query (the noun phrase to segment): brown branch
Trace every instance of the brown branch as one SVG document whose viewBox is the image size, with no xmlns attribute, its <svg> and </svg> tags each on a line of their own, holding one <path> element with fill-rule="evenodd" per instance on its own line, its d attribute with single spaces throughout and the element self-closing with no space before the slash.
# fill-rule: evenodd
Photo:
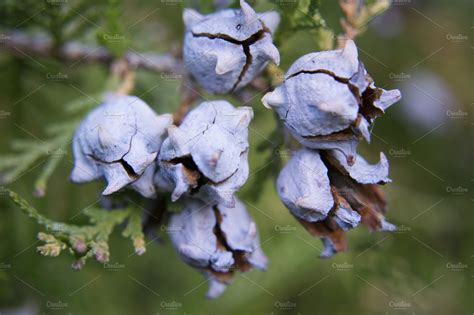
<svg viewBox="0 0 474 315">
<path fill-rule="evenodd" d="M 339 4 L 344 15 L 345 16 L 339 20 L 344 34 L 338 35 L 338 48 L 341 48 L 345 45 L 345 41 L 349 39 L 353 40 L 366 30 L 367 24 L 377 16 L 382 13 L 390 7 L 390 2 L 385 0 L 378 0 L 368 5 L 365 1 L 359 0 L 339 0 Z"/>
<path fill-rule="evenodd" d="M 135 74 L 128 61 L 124 59 L 118 59 L 112 63 L 111 69 L 113 74 L 119 77 L 121 82 L 116 92 L 117 93 L 123 95 L 127 95 L 134 89 L 135 83 Z"/>
<path fill-rule="evenodd" d="M 340 19 L 340 24 L 345 34 L 338 36 L 337 43 L 338 48 L 344 47 L 346 40 L 352 40 L 359 34 L 359 30 L 357 24 L 357 20 L 359 16 L 360 10 L 360 0 L 339 0 L 339 4 L 345 17 Z"/>
<path fill-rule="evenodd" d="M 8 51 L 14 55 L 21 58 L 46 57 L 52 57 L 67 63 L 72 63 L 72 66 L 80 62 L 93 63 L 103 63 L 109 65 L 117 58 L 104 47 L 95 47 L 73 42 L 69 42 L 58 48 L 55 48 L 51 39 L 44 36 L 30 36 L 21 32 L 11 32 L 3 35 L 0 39 L 0 48 Z M 184 73 L 184 67 L 182 61 L 170 54 L 142 53 L 133 50 L 129 50 L 122 59 L 127 61 L 131 68 L 138 68 L 159 73 L 176 74 L 180 74 Z"/>
<path fill-rule="evenodd" d="M 182 60 L 168 53 L 159 54 L 153 53 L 142 53 L 131 49 L 121 58 L 117 58 L 104 47 L 87 45 L 75 42 L 68 42 L 58 48 L 54 46 L 52 40 L 46 36 L 30 35 L 16 31 L 0 35 L 0 48 L 20 58 L 32 59 L 36 57 L 55 58 L 70 65 L 72 67 L 80 63 L 101 63 L 111 67 L 112 73 L 120 77 L 121 83 L 116 92 L 125 95 L 131 92 L 134 87 L 134 74 L 133 70 L 138 68 L 157 73 L 175 76 L 182 78 L 181 86 L 182 98 L 173 116 L 175 124 L 179 125 L 192 106 L 198 99 L 203 98 L 199 89 L 191 77 L 186 71 Z M 268 91 L 273 84 L 262 79 L 256 79 L 250 84 L 250 88 L 260 91 Z M 275 70 L 270 72 L 270 77 L 280 80 L 283 74 L 275 74 Z M 234 95 L 238 98 L 243 96 L 239 94 Z"/>
</svg>

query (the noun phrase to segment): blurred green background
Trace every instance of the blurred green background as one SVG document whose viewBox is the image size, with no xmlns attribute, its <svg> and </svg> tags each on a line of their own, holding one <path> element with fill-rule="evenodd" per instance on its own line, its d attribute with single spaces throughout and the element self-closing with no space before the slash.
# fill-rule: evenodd
<svg viewBox="0 0 474 315">
<path fill-rule="evenodd" d="M 270 261 L 268 272 L 253 271 L 236 277 L 234 282 L 219 299 L 210 301 L 203 298 L 207 286 L 200 274 L 180 261 L 163 230 L 161 245 L 151 241 L 144 256 L 134 255 L 132 245 L 116 232 L 111 241 L 111 262 L 105 265 L 90 261 L 80 273 L 70 269 L 71 257 L 65 253 L 57 258 L 41 257 L 35 250 L 39 227 L 10 203 L 5 193 L 0 195 L 0 314 L 362 314 L 472 314 L 474 310 L 474 245 L 472 180 L 473 30 L 473 1 L 426 1 L 400 0 L 394 1 L 391 9 L 371 21 L 366 32 L 356 39 L 360 56 L 378 86 L 388 89 L 399 88 L 404 98 L 375 123 L 371 145 L 361 145 L 361 152 L 373 163 L 381 150 L 390 158 L 392 183 L 386 186 L 390 202 L 386 218 L 400 228 L 396 233 L 370 233 L 363 227 L 349 232 L 349 250 L 326 260 L 317 258 L 322 247 L 319 240 L 311 237 L 290 215 L 276 195 L 272 179 L 256 183 L 257 174 L 272 165 L 267 163 L 274 152 L 258 152 L 255 148 L 272 137 L 271 133 L 275 126 L 272 113 L 263 107 L 256 92 L 250 104 L 255 112 L 250 133 L 250 178 L 240 194 L 258 225 L 263 249 Z M 64 119 L 63 105 L 73 99 L 84 96 L 75 87 L 91 95 L 101 91 L 108 75 L 107 66 L 82 63 L 72 67 L 50 60 L 38 59 L 48 67 L 43 69 L 31 58 L 15 58 L 0 48 L 0 155 L 10 152 L 9 142 L 14 138 L 44 137 L 44 126 Z M 164 52 L 179 49 L 183 32 L 181 13 L 184 5 L 198 5 L 196 1 L 148 1 L 125 1 L 122 12 L 124 44 L 138 51 Z M 80 224 L 85 220 L 79 211 L 97 200 L 103 183 L 75 186 L 67 180 L 72 167 L 71 151 L 49 182 L 48 192 L 44 198 L 33 197 L 32 188 L 38 169 L 29 170 L 9 187 L 17 191 L 51 219 Z M 179 101 L 179 80 L 139 70 L 134 94 L 139 95 L 160 113 L 173 111 Z M 1 33 L 20 23 L 22 28 L 50 10 L 52 5 L 74 6 L 74 1 L 22 2 L 18 11 L 2 12 Z M 299 32 L 281 42 L 282 68 L 286 70 L 297 57 L 319 49 L 317 40 L 307 32 Z M 322 0 L 320 10 L 329 27 L 339 33 L 342 14 L 336 1 Z M 254 185 L 265 185 L 256 203 L 245 198 Z M 86 9 L 98 15 L 111 14 L 92 1 Z M 256 11 L 273 8 L 272 2 L 256 1 Z M 94 43 L 94 29 L 77 40 Z M 66 75 L 60 80 L 50 80 L 50 73 Z M 43 8 L 36 16 L 30 13 Z"/>
</svg>

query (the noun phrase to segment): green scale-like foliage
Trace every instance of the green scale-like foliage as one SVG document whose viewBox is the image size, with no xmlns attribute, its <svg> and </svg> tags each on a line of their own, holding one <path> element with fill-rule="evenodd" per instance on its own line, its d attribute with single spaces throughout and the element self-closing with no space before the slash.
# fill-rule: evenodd
<svg viewBox="0 0 474 315">
<path fill-rule="evenodd" d="M 115 227 L 127 221 L 127 225 L 122 234 L 122 235 L 132 240 L 136 252 L 139 256 L 145 252 L 145 243 L 141 225 L 141 210 L 136 207 L 130 206 L 125 208 L 106 211 L 101 208 L 91 207 L 83 210 L 83 212 L 89 219 L 90 224 L 81 226 L 68 224 L 60 222 L 56 222 L 44 216 L 24 199 L 14 192 L 9 190 L 8 193 L 11 199 L 19 206 L 21 210 L 40 225 L 44 227 L 46 231 L 38 233 L 38 239 L 44 243 L 37 247 L 38 252 L 45 256 L 57 257 L 62 251 L 67 250 L 75 257 L 74 268 L 78 269 L 82 268 L 88 258 L 93 257 L 98 261 L 103 263 L 108 261 L 110 255 L 108 243 L 109 238 Z"/>
</svg>

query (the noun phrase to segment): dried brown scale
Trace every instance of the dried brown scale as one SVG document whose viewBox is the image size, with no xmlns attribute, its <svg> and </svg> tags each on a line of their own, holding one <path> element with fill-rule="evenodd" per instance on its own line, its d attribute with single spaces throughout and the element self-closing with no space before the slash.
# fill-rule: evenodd
<svg viewBox="0 0 474 315">
<path fill-rule="evenodd" d="M 373 89 L 369 87 L 363 92 L 362 96 L 362 100 L 360 109 L 360 113 L 364 115 L 364 117 L 370 120 L 381 116 L 385 113 L 383 111 L 376 107 L 370 105 L 373 105 L 375 100 L 379 99 L 383 92 L 383 90 L 379 88 L 377 88 Z"/>
<path fill-rule="evenodd" d="M 360 214 L 362 223 L 367 226 L 372 231 L 376 231 L 384 229 L 384 214 L 387 206 L 386 197 L 384 192 L 378 184 L 359 184 L 347 176 L 344 176 L 339 170 L 331 169 L 328 174 L 332 184 L 333 184 L 339 194 L 346 199 L 352 208 Z"/>
<path fill-rule="evenodd" d="M 338 192 L 336 187 L 332 186 L 331 187 L 331 192 L 332 192 L 335 203 L 333 208 L 330 213 L 330 215 L 334 215 L 335 211 L 342 205 L 344 207 L 348 209 L 351 209 L 351 207 L 347 200 Z"/>
<path fill-rule="evenodd" d="M 347 241 L 346 232 L 338 225 L 334 219 L 335 214 L 341 205 L 347 209 L 351 209 L 349 203 L 338 193 L 337 189 L 333 186 L 331 186 L 331 191 L 333 195 L 334 199 L 334 206 L 330 211 L 327 218 L 325 220 L 316 222 L 308 222 L 304 220 L 297 218 L 300 223 L 312 236 L 319 237 L 326 237 L 330 239 L 333 244 L 335 251 L 339 252 L 347 250 Z"/>
<path fill-rule="evenodd" d="M 216 218 L 216 224 L 213 229 L 213 231 L 216 236 L 218 241 L 217 244 L 218 248 L 223 249 L 230 251 L 232 251 L 228 245 L 225 236 L 223 232 L 220 228 L 220 225 L 222 221 L 222 217 L 215 205 L 214 207 L 212 207 L 214 214 Z"/>
<path fill-rule="evenodd" d="M 190 155 L 186 155 L 186 156 L 175 158 L 169 161 L 164 161 L 164 163 L 170 163 L 174 165 L 179 164 L 183 165 L 187 171 L 186 175 L 187 175 L 189 180 L 196 183 L 196 187 L 193 188 L 191 192 L 192 193 L 198 192 L 200 187 L 208 183 L 214 183 L 201 172 L 196 164 Z"/>
<path fill-rule="evenodd" d="M 347 248 L 347 241 L 345 233 L 335 222 L 330 216 L 326 220 L 322 221 L 314 222 L 310 222 L 297 218 L 299 222 L 312 236 L 319 237 L 326 237 L 330 239 L 334 247 L 337 252 L 345 251 Z"/>
<path fill-rule="evenodd" d="M 163 163 L 169 163 L 174 165 L 181 164 L 185 167 L 187 172 L 186 174 L 190 180 L 196 182 L 196 186 L 191 192 L 191 194 L 198 192 L 200 187 L 207 184 L 217 185 L 223 182 L 234 175 L 237 171 L 237 170 L 228 177 L 219 182 L 213 181 L 205 176 L 200 170 L 190 155 L 187 156 L 175 158 L 171 160 L 167 161 L 163 161 Z M 248 151 L 245 151 L 240 154 L 244 154 Z"/>
<path fill-rule="evenodd" d="M 209 272 L 220 282 L 227 284 L 231 284 L 233 279 L 233 271 L 225 272 L 219 272 L 206 269 L 205 268 L 204 272 Z"/>
</svg>

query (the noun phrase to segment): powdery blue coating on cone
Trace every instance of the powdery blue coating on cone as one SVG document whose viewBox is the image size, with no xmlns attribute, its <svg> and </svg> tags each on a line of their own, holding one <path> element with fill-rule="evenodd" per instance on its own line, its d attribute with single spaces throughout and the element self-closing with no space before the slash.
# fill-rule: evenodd
<svg viewBox="0 0 474 315">
<path fill-rule="evenodd" d="M 218 297 L 229 283 L 218 279 L 215 272 L 223 273 L 230 272 L 239 267 L 236 263 L 234 256 L 239 254 L 247 265 L 261 269 L 266 269 L 267 259 L 261 250 L 255 223 L 250 216 L 241 201 L 237 200 L 234 208 L 230 209 L 221 205 L 213 206 L 196 199 L 186 199 L 182 211 L 172 215 L 169 225 L 171 239 L 180 256 L 187 264 L 200 270 L 209 280 L 209 289 L 206 297 L 213 298 Z M 222 239 L 218 240 L 217 232 Z"/>
<path fill-rule="evenodd" d="M 316 135 L 327 135 L 348 128 L 357 117 L 359 108 L 357 100 L 352 93 L 346 84 L 342 84 L 329 75 L 320 73 L 308 74 L 304 73 L 287 80 L 284 85 L 284 92 L 288 98 L 288 102 L 294 106 L 294 110 L 290 110 L 284 106 L 276 107 L 277 113 L 281 116 L 285 117 L 286 124 L 302 137 L 310 137 Z"/>
<path fill-rule="evenodd" d="M 184 51 L 183 53 L 185 65 L 188 70 L 198 82 L 203 87 L 210 92 L 217 94 L 223 94 L 231 91 L 241 72 L 246 62 L 246 57 L 240 45 L 233 44 L 222 39 L 217 38 L 212 40 L 206 37 L 196 37 L 191 33 L 187 31 L 184 41 Z M 224 61 L 218 61 L 219 58 Z"/>
<path fill-rule="evenodd" d="M 399 90 L 391 90 L 387 91 L 376 87 L 363 65 L 358 59 L 357 49 L 354 42 L 349 39 L 343 49 L 307 54 L 296 60 L 285 75 L 285 81 L 273 91 L 266 94 L 262 99 L 263 104 L 274 109 L 292 134 L 300 143 L 309 148 L 326 150 L 331 149 L 342 151 L 349 162 L 353 163 L 357 144 L 362 138 L 370 143 L 370 133 L 369 128 L 375 119 L 383 114 L 387 108 L 399 100 L 401 96 Z"/>
<path fill-rule="evenodd" d="M 306 221 L 311 222 L 319 221 L 325 219 L 334 205 L 334 200 L 331 191 L 329 179 L 327 175 L 328 170 L 322 161 L 317 150 L 303 149 L 297 150 L 281 171 L 277 179 L 277 191 L 282 201 L 289 210 L 297 217 Z"/>
<path fill-rule="evenodd" d="M 323 244 L 324 249 L 323 250 L 320 254 L 320 257 L 323 258 L 328 258 L 332 256 L 337 253 L 337 251 L 333 243 L 330 239 L 330 238 L 325 237 L 321 237 L 321 240 Z"/>
<path fill-rule="evenodd" d="M 380 159 L 379 163 L 372 165 L 367 162 L 362 156 L 358 155 L 357 156 L 353 165 L 348 165 L 346 159 L 342 153 L 334 150 L 330 152 L 331 156 L 336 159 L 340 166 L 347 172 L 349 176 L 357 182 L 361 184 L 382 184 L 392 182 L 388 176 L 389 172 L 389 163 L 384 153 L 380 152 Z"/>
<path fill-rule="evenodd" d="M 267 265 L 267 259 L 260 247 L 257 227 L 244 205 L 240 200 L 235 198 L 235 208 L 229 208 L 222 205 L 217 206 L 222 220 L 220 224 L 220 227 L 226 239 L 228 246 L 234 251 L 243 251 L 251 254 L 247 255 L 247 260 L 255 267 L 262 270 L 265 270 Z"/>
<path fill-rule="evenodd" d="M 173 215 L 169 224 L 169 230 L 172 231 L 171 238 L 178 252 L 183 260 L 190 265 L 197 268 L 207 268 L 209 265 L 214 271 L 221 272 L 229 271 L 235 261 L 234 260 L 231 253 L 218 248 L 217 243 L 217 238 L 214 232 L 214 228 L 217 222 L 213 207 L 198 200 L 191 199 L 187 200 L 183 209 L 180 213 Z"/>
<path fill-rule="evenodd" d="M 361 217 L 357 212 L 353 210 L 349 207 L 339 205 L 338 209 L 335 212 L 335 214 L 334 218 L 337 223 L 344 231 L 348 231 L 349 229 L 357 227 L 360 223 Z"/>
<path fill-rule="evenodd" d="M 295 74 L 302 71 L 310 71 L 325 70 L 334 74 L 335 76 L 348 79 L 352 78 L 359 70 L 359 63 L 357 49 L 353 41 L 348 41 L 343 50 L 337 50 L 323 51 L 306 54 L 295 61 L 289 68 L 285 77 L 286 79 Z"/>
<path fill-rule="evenodd" d="M 158 161 L 158 171 L 155 177 L 155 184 L 162 191 L 171 191 L 174 202 L 184 194 L 190 195 L 215 204 L 221 203 L 229 207 L 233 206 L 234 200 L 233 194 L 244 184 L 248 176 L 248 126 L 253 116 L 253 110 L 249 107 L 236 108 L 226 101 L 211 101 L 202 103 L 188 114 L 179 127 L 173 126 L 168 129 L 168 138 L 163 142 Z"/>
<path fill-rule="evenodd" d="M 156 168 L 156 164 L 155 163 L 151 163 L 145 170 L 143 174 L 135 181 L 130 184 L 129 183 L 130 189 L 131 188 L 140 193 L 145 197 L 151 198 L 156 196 L 156 190 L 154 184 L 154 176 Z"/>
<path fill-rule="evenodd" d="M 183 52 L 185 66 L 201 85 L 210 92 L 220 94 L 227 93 L 245 86 L 260 73 L 269 61 L 279 64 L 280 59 L 279 52 L 272 42 L 272 35 L 280 20 L 278 13 L 273 11 L 257 14 L 245 1 L 241 1 L 241 9 L 226 9 L 207 15 L 203 15 L 193 9 L 184 9 L 183 18 L 186 28 Z"/>
<path fill-rule="evenodd" d="M 220 295 L 224 293 L 225 289 L 227 288 L 227 284 L 219 281 L 216 279 L 212 273 L 205 273 L 205 275 L 208 280 L 208 290 L 206 294 L 206 298 L 210 299 L 214 299 L 219 297 Z"/>
<path fill-rule="evenodd" d="M 335 150 L 339 151 L 345 155 L 347 162 L 353 163 L 356 157 L 357 153 L 357 147 L 360 140 L 355 136 L 351 136 L 346 140 L 325 140 L 303 137 L 302 137 L 295 133 L 293 133 L 294 138 L 300 143 L 304 146 L 311 149 L 326 150 Z"/>
<path fill-rule="evenodd" d="M 104 177 L 108 185 L 102 193 L 107 195 L 115 192 L 130 184 L 132 188 L 136 190 L 146 197 L 151 197 L 156 193 L 152 182 L 154 162 L 166 134 L 167 127 L 171 125 L 173 117 L 169 114 L 158 115 L 144 102 L 137 97 L 112 94 L 107 96 L 104 102 L 88 114 L 77 129 L 73 138 L 74 168 L 71 174 L 71 181 L 78 183 L 84 183 Z M 152 170 L 148 170 L 151 165 Z"/>
</svg>

